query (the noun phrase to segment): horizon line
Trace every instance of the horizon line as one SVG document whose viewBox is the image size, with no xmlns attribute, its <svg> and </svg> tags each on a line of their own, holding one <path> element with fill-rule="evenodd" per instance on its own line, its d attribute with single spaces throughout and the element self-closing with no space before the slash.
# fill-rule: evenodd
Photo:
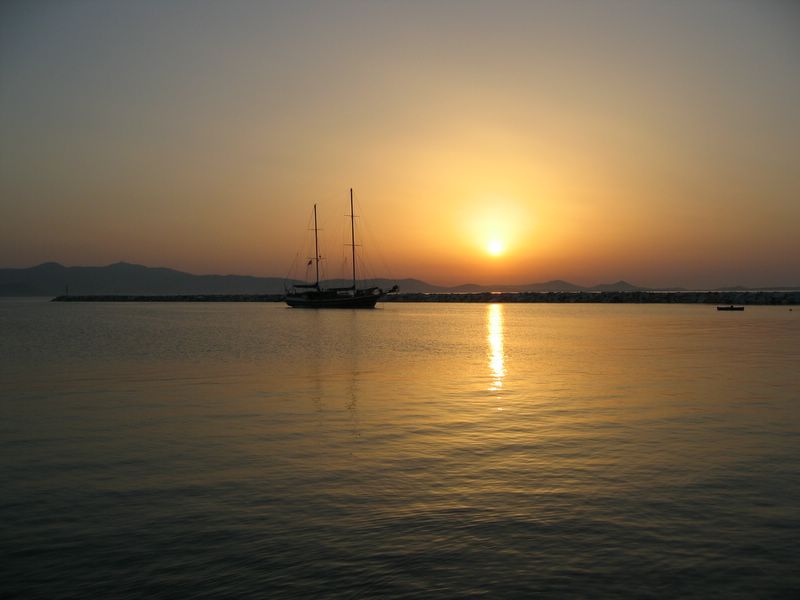
<svg viewBox="0 0 800 600">
<path fill-rule="evenodd" d="M 528 281 L 520 283 L 503 283 L 495 282 L 488 284 L 483 283 L 467 282 L 451 285 L 435 283 L 417 277 L 410 276 L 397 278 L 385 277 L 364 277 L 359 281 L 366 281 L 382 279 L 392 281 L 412 280 L 439 288 L 450 289 L 471 286 L 489 288 L 493 286 L 504 287 L 548 284 L 557 282 L 588 289 L 605 286 L 624 284 L 644 290 L 667 291 L 671 290 L 690 291 L 706 291 L 740 289 L 745 290 L 792 289 L 800 289 L 800 285 L 789 284 L 788 283 L 752 286 L 747 286 L 740 284 L 729 284 L 710 287 L 689 287 L 677 285 L 645 285 L 635 284 L 622 278 L 612 282 L 601 282 L 590 285 L 575 283 L 566 279 L 558 278 L 541 281 Z M 27 270 L 48 265 L 53 265 L 67 269 L 76 268 L 106 268 L 118 265 L 125 265 L 150 269 L 163 269 L 200 277 L 208 276 L 215 277 L 248 277 L 256 279 L 270 279 L 288 281 L 295 280 L 291 278 L 272 275 L 257 275 L 237 273 L 197 273 L 169 266 L 153 266 L 121 260 L 107 264 L 87 265 L 67 265 L 57 261 L 45 261 L 31 266 L 21 267 L 0 267 L 0 269 Z M 336 281 L 345 277 L 329 277 L 324 281 Z"/>
</svg>

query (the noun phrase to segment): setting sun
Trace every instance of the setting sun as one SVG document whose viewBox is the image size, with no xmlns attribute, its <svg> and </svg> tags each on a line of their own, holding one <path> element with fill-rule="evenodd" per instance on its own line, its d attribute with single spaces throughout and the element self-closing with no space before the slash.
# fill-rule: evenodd
<svg viewBox="0 0 800 600">
<path fill-rule="evenodd" d="M 488 242 L 487 247 L 487 251 L 489 255 L 494 256 L 498 256 L 504 253 L 505 249 L 505 245 L 502 241 L 494 239 Z"/>
</svg>

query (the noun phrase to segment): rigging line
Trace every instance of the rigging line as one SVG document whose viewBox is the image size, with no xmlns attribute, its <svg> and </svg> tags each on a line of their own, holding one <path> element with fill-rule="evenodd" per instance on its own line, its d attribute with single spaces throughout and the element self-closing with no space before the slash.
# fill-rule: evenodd
<svg viewBox="0 0 800 600">
<path fill-rule="evenodd" d="M 325 238 L 325 236 L 320 236 L 318 263 L 319 263 L 319 282 L 328 281 L 330 274 L 328 267 L 329 260 L 325 253 L 325 249 L 330 247 L 330 240 Z M 330 215 L 320 210 L 321 202 L 317 202 L 318 211 L 317 215 L 318 219 L 318 226 L 317 231 L 321 233 L 328 230 L 331 225 Z"/>
<path fill-rule="evenodd" d="M 285 282 L 289 280 L 297 265 L 300 255 L 298 251 L 290 265 L 288 272 L 286 272 L 284 279 Z"/>
<path fill-rule="evenodd" d="M 300 277 L 299 264 L 301 260 L 305 266 L 305 272 L 302 278 L 308 282 L 309 276 L 309 271 L 310 267 L 307 263 L 308 260 L 313 260 L 313 216 L 313 210 L 311 210 L 308 215 L 306 224 L 305 233 L 301 242 L 300 248 L 296 254 L 295 258 L 290 267 L 290 271 L 287 275 L 288 280 L 297 268 L 297 276 Z M 303 258 L 300 258 L 302 254 Z"/>
<path fill-rule="evenodd" d="M 360 204 L 356 202 L 356 208 L 359 212 L 360 222 L 359 232 L 360 236 L 357 252 L 362 278 L 369 285 L 377 285 L 377 278 L 371 254 L 374 244 L 370 243 L 371 236 L 369 232 L 368 221 L 364 216 L 364 211 Z"/>
<path fill-rule="evenodd" d="M 374 271 L 366 256 L 365 246 L 371 247 L 367 239 L 368 235 L 367 232 L 366 221 L 363 216 L 364 212 L 361 204 L 358 199 L 354 198 L 354 208 L 353 213 L 358 213 L 356 216 L 361 219 L 359 228 L 360 242 L 356 251 L 360 270 L 362 276 L 361 279 L 366 282 L 376 279 Z"/>
<path fill-rule="evenodd" d="M 293 274 L 297 273 L 298 277 L 300 275 L 299 270 L 299 264 L 301 252 L 304 255 L 307 244 L 307 235 L 300 241 L 300 247 L 295 254 L 295 256 L 284 279 L 287 280 L 291 279 Z M 311 219 L 313 215 L 309 215 L 306 228 L 307 230 L 310 223 Z"/>
<path fill-rule="evenodd" d="M 339 242 L 340 254 L 339 258 L 340 272 L 343 274 L 347 272 L 349 268 L 349 252 L 347 252 L 346 231 L 349 235 L 349 226 L 346 221 L 346 216 L 339 219 Z"/>
<path fill-rule="evenodd" d="M 362 220 L 362 231 L 367 239 L 366 241 L 369 243 L 370 251 L 376 253 L 381 264 L 380 265 L 386 272 L 385 277 L 391 280 L 395 280 L 395 278 L 391 268 L 390 268 L 385 256 L 370 229 L 366 224 L 364 220 Z M 363 214 L 363 210 L 359 207 L 359 211 Z"/>
<path fill-rule="evenodd" d="M 381 274 L 376 270 L 376 261 L 372 260 L 375 254 L 379 255 L 378 258 L 381 258 L 381 251 L 379 246 L 375 241 L 375 237 L 370 227 L 366 218 L 363 218 L 361 228 L 364 246 L 361 250 L 365 273 L 369 277 L 364 277 L 371 279 L 373 285 L 380 285 Z M 366 248 L 369 248 L 369 258 L 368 260 Z M 363 209 L 359 207 L 360 212 L 363 214 Z M 385 266 L 386 262 L 384 258 L 384 270 L 386 270 Z M 388 277 L 384 272 L 383 278 Z"/>
<path fill-rule="evenodd" d="M 300 241 L 300 247 L 295 254 L 294 259 L 290 265 L 289 269 L 284 278 L 286 280 L 290 279 L 295 270 L 298 266 L 300 254 L 305 254 L 305 250 L 307 245 L 307 235 Z M 313 213 L 309 215 L 306 226 L 306 230 L 308 229 L 312 218 L 313 218 Z M 299 275 L 299 271 L 297 274 Z"/>
</svg>

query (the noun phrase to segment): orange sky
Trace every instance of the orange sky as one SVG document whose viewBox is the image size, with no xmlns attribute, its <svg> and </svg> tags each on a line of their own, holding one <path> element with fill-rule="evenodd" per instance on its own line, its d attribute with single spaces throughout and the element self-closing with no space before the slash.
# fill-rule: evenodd
<svg viewBox="0 0 800 600">
<path fill-rule="evenodd" d="M 435 283 L 526 283 L 558 278 L 586 284 L 625 279 L 641 285 L 690 286 L 797 284 L 800 280 L 800 35 L 800 9 L 787 2 L 632 2 L 242 3 L 77 1 L 68 3 L 5 3 L 0 11 L 0 266 L 28 266 L 51 259 L 70 265 L 126 261 L 190 271 L 285 276 L 303 241 L 312 203 L 319 204 L 328 274 L 338 275 L 349 187 L 355 188 L 369 269 L 376 276 L 416 277 Z M 491 240 L 504 247 L 497 257 L 486 252 Z"/>
</svg>

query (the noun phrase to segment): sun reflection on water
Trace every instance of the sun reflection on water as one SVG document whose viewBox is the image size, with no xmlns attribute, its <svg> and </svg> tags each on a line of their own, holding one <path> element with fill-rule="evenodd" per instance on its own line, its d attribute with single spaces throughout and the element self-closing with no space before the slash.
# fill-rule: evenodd
<svg viewBox="0 0 800 600">
<path fill-rule="evenodd" d="M 493 303 L 487 306 L 487 331 L 489 368 L 491 373 L 492 380 L 488 389 L 493 392 L 499 392 L 503 386 L 503 380 L 506 374 L 504 360 L 503 304 Z"/>
</svg>

